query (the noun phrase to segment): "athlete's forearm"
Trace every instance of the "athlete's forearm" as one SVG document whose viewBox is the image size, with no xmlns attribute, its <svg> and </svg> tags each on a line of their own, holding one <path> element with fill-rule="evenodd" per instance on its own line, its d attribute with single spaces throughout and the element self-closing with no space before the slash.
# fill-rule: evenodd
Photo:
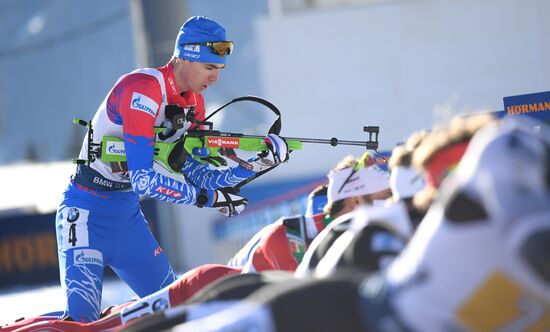
<svg viewBox="0 0 550 332">
<path fill-rule="evenodd" d="M 240 166 L 235 166 L 221 170 L 211 169 L 207 164 L 203 164 L 188 155 L 182 171 L 186 177 L 192 181 L 196 185 L 202 188 L 215 189 L 226 187 L 233 187 L 243 181 L 255 174 L 255 172 L 246 169 Z"/>
</svg>

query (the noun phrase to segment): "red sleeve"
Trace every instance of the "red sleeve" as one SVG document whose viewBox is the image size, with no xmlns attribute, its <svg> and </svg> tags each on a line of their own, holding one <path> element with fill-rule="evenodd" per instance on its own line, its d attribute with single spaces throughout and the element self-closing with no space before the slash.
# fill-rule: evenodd
<svg viewBox="0 0 550 332">
<path fill-rule="evenodd" d="M 129 171 L 134 171 L 151 168 L 153 164 L 154 152 L 154 125 L 162 100 L 162 93 L 159 83 L 155 77 L 150 75 L 139 73 L 127 75 L 121 82 L 119 101 L 119 106 L 128 167 Z"/>
<path fill-rule="evenodd" d="M 169 288 L 169 293 L 170 303 L 172 307 L 176 306 L 184 302 L 204 287 L 216 280 L 220 278 L 228 275 L 240 273 L 241 268 L 231 267 L 219 264 L 204 264 L 189 271 L 175 281 Z"/>
<path fill-rule="evenodd" d="M 159 83 L 155 77 L 150 75 L 139 73 L 126 76 L 119 84 L 122 84 L 120 99 L 120 113 L 122 118 L 124 135 L 141 136 L 152 140 L 154 136 L 154 123 L 158 113 L 162 100 L 162 93 Z"/>
<path fill-rule="evenodd" d="M 59 321 L 59 317 L 57 316 L 36 316 L 38 317 L 34 317 L 28 318 L 14 322 L 13 324 L 3 325 L 0 328 L 0 330 L 4 332 L 5 331 L 10 332 L 24 327 L 31 326 L 36 323 L 48 321 Z"/>
<path fill-rule="evenodd" d="M 47 319 L 45 320 L 41 320 L 40 316 L 36 318 L 35 317 L 34 322 L 28 324 L 21 327 L 16 330 L 12 329 L 13 326 L 1 327 L 1 331 L 20 331 L 31 332 L 54 331 L 62 331 L 83 332 L 90 331 L 90 328 L 87 323 L 78 322 L 74 321 L 63 320 L 59 320 L 59 317 L 55 317 L 55 319 L 48 319 L 52 316 L 45 316 Z"/>
<path fill-rule="evenodd" d="M 286 233 L 286 226 L 281 224 L 276 226 L 272 229 L 271 233 L 267 235 L 262 243 L 253 254 L 252 261 L 254 268 L 259 272 L 266 270 L 276 270 L 293 271 L 297 268 L 298 264 L 290 250 Z"/>
</svg>

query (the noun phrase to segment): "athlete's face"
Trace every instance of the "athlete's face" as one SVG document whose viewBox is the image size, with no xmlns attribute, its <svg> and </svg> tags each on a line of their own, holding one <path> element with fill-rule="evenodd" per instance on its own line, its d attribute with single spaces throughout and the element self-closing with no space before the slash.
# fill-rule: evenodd
<svg viewBox="0 0 550 332">
<path fill-rule="evenodd" d="M 391 189 L 388 189 L 381 191 L 367 195 L 366 196 L 368 197 L 364 197 L 366 201 L 364 202 L 367 203 L 371 203 L 376 200 L 385 200 L 391 197 L 392 196 L 392 192 Z"/>
<path fill-rule="evenodd" d="M 189 91 L 199 93 L 205 90 L 209 86 L 217 82 L 219 78 L 219 71 L 225 67 L 225 65 L 189 61 L 187 60 L 177 59 L 174 68 L 174 73 L 178 87 L 180 92 Z"/>
<path fill-rule="evenodd" d="M 363 205 L 373 205 L 374 201 L 383 201 L 392 196 L 391 189 L 387 189 L 379 192 L 360 196 L 354 196 L 350 197 L 345 200 L 344 212 L 340 213 L 343 214 L 355 210 L 358 206 Z"/>
</svg>

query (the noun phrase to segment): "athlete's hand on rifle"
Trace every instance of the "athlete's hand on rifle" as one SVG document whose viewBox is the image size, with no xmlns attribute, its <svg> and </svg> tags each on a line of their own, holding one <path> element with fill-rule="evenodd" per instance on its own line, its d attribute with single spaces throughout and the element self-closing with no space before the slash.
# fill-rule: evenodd
<svg viewBox="0 0 550 332">
<path fill-rule="evenodd" d="M 281 137 L 274 134 L 270 134 L 263 139 L 266 145 L 268 150 L 261 152 L 257 154 L 258 157 L 252 160 L 248 160 L 252 170 L 256 172 L 260 172 L 272 168 L 289 159 L 289 151 L 287 142 Z"/>
<path fill-rule="evenodd" d="M 287 142 L 281 137 L 274 134 L 270 134 L 266 136 L 264 140 L 269 151 L 262 152 L 257 155 L 268 165 L 275 166 L 283 162 L 286 162 L 289 158 L 289 151 Z"/>
<path fill-rule="evenodd" d="M 235 189 L 230 187 L 215 190 L 214 201 L 212 207 L 217 209 L 223 214 L 228 217 L 236 215 L 242 212 L 248 203 L 247 199 L 239 195 Z"/>
</svg>

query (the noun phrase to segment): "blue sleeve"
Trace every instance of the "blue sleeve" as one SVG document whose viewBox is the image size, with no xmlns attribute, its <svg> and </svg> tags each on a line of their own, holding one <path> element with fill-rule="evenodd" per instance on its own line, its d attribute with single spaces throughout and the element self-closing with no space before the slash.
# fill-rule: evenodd
<svg viewBox="0 0 550 332">
<path fill-rule="evenodd" d="M 142 136 L 138 136 L 124 135 L 126 154 L 131 183 L 134 192 L 153 198 L 171 203 L 192 205 L 196 203 L 196 198 L 202 189 L 185 181 L 184 177 L 180 175 L 177 179 L 158 173 L 153 167 L 153 151 L 154 147 L 153 140 Z M 213 190 L 206 190 L 210 203 L 212 202 Z"/>
<path fill-rule="evenodd" d="M 216 189 L 224 187 L 232 187 L 255 174 L 256 172 L 246 169 L 240 166 L 235 166 L 228 168 L 219 170 L 210 168 L 208 164 L 203 164 L 196 160 L 191 156 L 187 156 L 186 161 L 182 170 L 186 177 L 190 179 L 194 184 L 202 188 L 211 189 Z"/>
</svg>

